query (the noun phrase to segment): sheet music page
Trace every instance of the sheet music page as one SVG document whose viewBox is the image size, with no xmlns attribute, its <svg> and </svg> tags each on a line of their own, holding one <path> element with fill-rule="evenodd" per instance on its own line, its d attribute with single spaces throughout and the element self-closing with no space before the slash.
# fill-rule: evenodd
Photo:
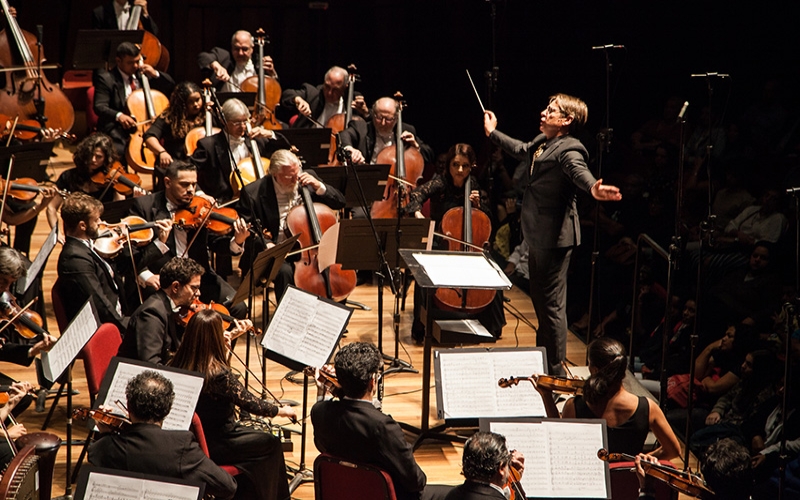
<svg viewBox="0 0 800 500">
<path fill-rule="evenodd" d="M 520 422 L 492 422 L 490 426 L 492 431 L 505 436 L 509 450 L 517 449 L 524 454 L 526 467 L 521 482 L 528 496 L 543 497 L 574 498 L 606 498 L 607 494 L 605 468 L 605 464 L 597 458 L 597 450 L 603 447 L 602 425 L 594 423 L 545 421 L 540 423 Z"/>
<path fill-rule="evenodd" d="M 58 225 L 55 225 L 52 229 L 44 241 L 34 260 L 28 269 L 26 275 L 22 277 L 18 280 L 17 289 L 25 293 L 33 282 L 37 279 L 41 270 L 45 265 L 52 251 L 57 243 Z"/>
<path fill-rule="evenodd" d="M 197 500 L 200 489 L 196 486 L 186 485 L 113 475 L 91 472 L 88 478 L 83 500 Z"/>
<path fill-rule="evenodd" d="M 450 254 L 445 255 L 439 254 L 432 254 L 414 253 L 413 256 L 424 269 L 434 285 L 438 287 L 453 287 L 466 286 L 490 288 L 495 287 L 508 287 L 508 282 L 504 275 L 489 263 L 482 253 L 468 253 L 458 255 Z"/>
<path fill-rule="evenodd" d="M 44 374 L 48 380 L 53 381 L 66 369 L 97 330 L 100 325 L 97 320 L 90 301 L 88 300 L 49 352 L 42 353 L 42 362 Z"/>
<path fill-rule="evenodd" d="M 129 380 L 145 370 L 152 370 L 160 373 L 173 383 L 175 395 L 171 411 L 164 420 L 162 428 L 166 430 L 186 430 L 190 428 L 191 421 L 204 381 L 202 376 L 182 373 L 161 369 L 155 366 L 148 366 L 119 362 L 115 371 L 105 399 L 99 403 L 117 408 L 116 400 L 126 403 L 125 389 Z"/>
<path fill-rule="evenodd" d="M 544 373 L 542 351 L 529 350 L 513 351 L 489 351 L 467 352 L 457 349 L 448 351 L 436 351 L 439 361 L 441 379 L 442 407 L 439 412 L 444 412 L 444 418 L 504 417 L 517 416 L 545 416 L 545 410 L 541 397 L 527 381 L 508 388 L 502 388 L 497 384 L 500 378 L 518 377 Z"/>
<path fill-rule="evenodd" d="M 349 320 L 352 310 L 320 300 L 317 296 L 293 287 L 289 287 L 275 312 L 262 341 L 262 345 L 267 349 L 308 366 L 317 367 L 326 363 L 340 335 Z"/>
</svg>

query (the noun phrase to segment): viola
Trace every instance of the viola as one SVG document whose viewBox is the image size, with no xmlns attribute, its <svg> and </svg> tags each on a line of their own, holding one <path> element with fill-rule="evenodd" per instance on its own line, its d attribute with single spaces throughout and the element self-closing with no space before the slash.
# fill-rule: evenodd
<svg viewBox="0 0 800 500">
<path fill-rule="evenodd" d="M 21 141 L 30 141 L 42 136 L 45 130 L 36 120 L 18 120 L 16 121 L 10 117 L 0 113 L 0 137 L 5 137 L 13 132 L 13 136 Z M 73 142 L 76 140 L 76 135 L 57 129 L 57 137 Z"/>
<path fill-rule="evenodd" d="M 252 127 L 249 121 L 246 125 L 247 137 L 246 143 L 250 152 L 250 157 L 243 158 L 236 164 L 240 174 L 238 176 L 235 171 L 231 172 L 230 181 L 235 198 L 238 197 L 240 190 L 246 185 L 266 176 L 266 168 L 269 164 L 269 159 L 262 157 L 256 139 L 249 138 L 252 133 Z"/>
<path fill-rule="evenodd" d="M 235 221 L 239 218 L 237 213 L 234 209 L 225 207 L 215 207 L 213 203 L 205 198 L 196 195 L 188 206 L 183 207 L 176 212 L 173 218 L 173 223 L 185 229 L 198 229 L 204 225 L 210 232 L 220 235 L 224 235 L 230 232 Z"/>
<path fill-rule="evenodd" d="M 126 430 L 132 423 L 128 418 L 114 414 L 110 412 L 97 409 L 79 408 L 73 410 L 73 418 L 77 418 L 85 421 L 90 418 L 109 427 L 116 432 L 121 432 Z"/>
<path fill-rule="evenodd" d="M 449 251 L 475 251 L 473 245 L 481 247 L 487 243 L 491 234 L 491 222 L 488 216 L 478 208 L 473 208 L 470 198 L 472 187 L 472 176 L 467 176 L 464 185 L 464 203 L 463 207 L 452 208 L 445 213 L 441 222 L 441 232 L 448 236 L 464 241 L 466 245 L 448 239 Z M 486 308 L 495 299 L 496 290 L 473 289 L 439 288 L 432 299 L 440 309 L 476 314 Z"/>
<path fill-rule="evenodd" d="M 16 20 L 11 14 L 8 0 L 0 0 L 0 5 L 7 20 L 7 28 L 0 33 L 0 67 L 16 69 L 6 74 L 6 87 L 0 94 L 0 113 L 10 116 L 17 116 L 22 120 L 35 120 L 42 125 L 45 119 L 49 128 L 69 131 L 74 123 L 74 109 L 70 101 L 57 85 L 50 83 L 45 74 L 41 71 L 40 66 L 46 60 L 43 47 L 38 45 L 36 36 L 21 29 Z M 36 104 L 42 105 L 41 117 Z M 40 55 L 40 60 L 35 59 L 34 54 Z"/>
<path fill-rule="evenodd" d="M 694 497 L 713 498 L 714 493 L 706 484 L 704 480 L 699 476 L 688 471 L 681 471 L 664 465 L 641 461 L 641 465 L 646 475 L 654 478 L 665 483 L 679 492 Z M 598 458 L 603 461 L 635 461 L 636 457 L 625 453 L 610 453 L 605 449 L 600 449 L 597 453 Z"/>
<path fill-rule="evenodd" d="M 43 327 L 44 323 L 42 317 L 37 313 L 27 308 L 22 308 L 18 306 L 14 297 L 6 291 L 0 297 L 0 318 L 10 321 L 14 326 L 19 334 L 24 338 L 39 341 L 48 333 Z"/>
<path fill-rule="evenodd" d="M 143 71 L 139 71 L 142 84 L 142 88 L 134 90 L 128 97 L 126 104 L 130 114 L 137 120 L 137 126 L 130 139 L 126 152 L 128 163 L 135 171 L 148 174 L 153 172 L 156 161 L 156 155 L 144 144 L 144 134 L 155 119 L 160 114 L 169 106 L 169 99 L 161 92 L 150 88 L 149 80 Z"/>
<path fill-rule="evenodd" d="M 499 386 L 505 388 L 516 385 L 521 381 L 527 381 L 535 383 L 543 388 L 557 393 L 582 395 L 585 381 L 582 379 L 543 375 L 537 375 L 535 374 L 530 377 L 521 377 L 501 378 L 498 382 Z"/>
<path fill-rule="evenodd" d="M 256 98 L 253 115 L 251 121 L 254 125 L 273 130 L 280 130 L 282 126 L 275 116 L 275 110 L 281 96 L 282 90 L 280 85 L 276 79 L 265 75 L 263 65 L 265 44 L 269 43 L 264 30 L 260 28 L 256 31 L 255 41 L 258 48 L 258 75 L 245 79 L 240 88 L 244 92 L 256 92 Z"/>
<path fill-rule="evenodd" d="M 124 168 L 120 162 L 115 162 L 111 165 L 98 171 L 91 176 L 92 182 L 100 186 L 104 186 L 110 184 L 116 191 L 124 196 L 129 196 L 133 194 L 135 188 L 143 189 L 141 185 L 141 179 L 138 174 L 125 172 Z"/>
<path fill-rule="evenodd" d="M 319 270 L 318 252 L 316 248 L 321 240 L 323 233 L 337 222 L 336 213 L 326 205 L 312 202 L 308 186 L 301 186 L 300 191 L 303 203 L 293 208 L 287 216 L 286 225 L 292 234 L 299 234 L 299 243 L 304 250 L 301 260 L 295 264 L 294 280 L 297 287 L 314 294 L 337 301 L 345 300 L 356 287 L 356 272 L 352 270 L 342 270 L 341 264 L 334 264 L 323 270 Z"/>
<path fill-rule="evenodd" d="M 214 127 L 211 110 L 208 108 L 211 101 L 211 91 L 212 83 L 210 79 L 206 79 L 202 82 L 203 88 L 203 93 L 205 108 L 205 123 L 203 127 L 195 127 L 188 132 L 185 138 L 184 142 L 187 155 L 191 156 L 194 152 L 200 139 L 208 137 L 221 131 L 220 127 Z"/>
<path fill-rule="evenodd" d="M 9 196 L 21 202 L 27 202 L 32 200 L 36 197 L 38 193 L 42 192 L 45 188 L 38 185 L 38 184 L 34 179 L 28 178 L 19 178 L 11 181 L 8 191 Z M 0 193 L 6 190 L 6 181 L 0 177 Z M 59 194 L 65 197 L 68 193 L 58 190 Z"/>
<path fill-rule="evenodd" d="M 143 31 L 143 37 L 141 45 L 141 54 L 149 64 L 159 71 L 167 71 L 170 60 L 170 55 L 168 50 L 153 33 L 144 30 L 141 20 L 142 6 L 131 3 L 131 13 L 125 28 L 127 30 L 139 30 Z"/>
<path fill-rule="evenodd" d="M 338 164 L 336 151 L 337 147 L 336 133 L 337 134 L 346 129 L 352 118 L 352 104 L 354 100 L 354 92 L 355 82 L 359 80 L 359 76 L 356 73 L 357 69 L 354 64 L 350 64 L 347 68 L 348 72 L 348 91 L 346 103 L 347 104 L 345 113 L 338 113 L 330 117 L 324 127 L 331 129 L 331 141 L 328 162 L 331 164 Z"/>
<path fill-rule="evenodd" d="M 377 157 L 377 164 L 390 164 L 391 166 L 388 180 L 385 188 L 383 200 L 376 201 L 372 206 L 371 211 L 372 218 L 397 218 L 400 212 L 408 203 L 408 190 L 405 185 L 415 186 L 424 169 L 424 161 L 419 151 L 414 148 L 405 148 L 404 143 L 400 138 L 403 132 L 402 121 L 402 110 L 406 107 L 401 93 L 397 92 L 394 97 L 399 103 L 395 133 L 395 145 L 384 148 Z M 396 181 L 400 179 L 405 182 Z"/>
</svg>

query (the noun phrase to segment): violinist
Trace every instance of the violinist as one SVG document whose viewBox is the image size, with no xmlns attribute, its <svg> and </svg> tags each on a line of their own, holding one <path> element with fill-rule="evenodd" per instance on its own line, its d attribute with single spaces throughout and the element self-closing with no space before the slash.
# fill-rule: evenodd
<svg viewBox="0 0 800 500">
<path fill-rule="evenodd" d="M 197 167 L 199 187 L 203 193 L 223 202 L 233 199 L 233 191 L 230 178 L 233 171 L 232 161 L 238 165 L 242 160 L 252 157 L 246 139 L 255 139 L 262 157 L 267 157 L 276 150 L 290 147 L 284 136 L 260 127 L 253 127 L 249 136 L 247 134 L 247 123 L 250 117 L 250 111 L 244 103 L 237 99 L 229 99 L 220 107 L 226 122 L 224 130 L 209 137 L 205 137 L 198 142 L 197 149 L 190 159 Z"/>
<path fill-rule="evenodd" d="M 105 260 L 94 249 L 94 240 L 98 235 L 101 216 L 104 208 L 101 202 L 84 193 L 78 192 L 67 196 L 61 207 L 61 218 L 63 222 L 65 241 L 58 259 L 58 279 L 56 285 L 60 289 L 64 308 L 69 322 L 77 315 L 88 300 L 92 301 L 100 323 L 113 323 L 123 332 L 128 322 L 125 304 L 121 274 L 128 268 L 128 259 L 116 259 L 113 263 Z"/>
<path fill-rule="evenodd" d="M 219 499 L 231 499 L 236 491 L 236 481 L 204 454 L 192 431 L 162 430 L 163 421 L 171 411 L 175 395 L 172 382 L 156 371 L 146 369 L 128 381 L 125 392 L 131 425 L 120 433 L 111 432 L 109 427 L 99 422 L 100 437 L 89 446 L 88 459 L 92 465 L 113 469 L 198 481 L 206 485 L 205 491 Z"/>
<path fill-rule="evenodd" d="M 349 103 L 344 102 L 349 81 L 349 74 L 347 70 L 338 66 L 333 66 L 325 74 L 323 84 L 314 86 L 305 82 L 300 89 L 286 89 L 281 96 L 281 108 L 285 108 L 289 112 L 296 113 L 297 117 L 292 123 L 292 128 L 313 128 L 325 125 L 332 116 L 341 113 L 346 113 L 346 106 L 350 106 L 361 118 L 365 119 L 369 118 L 369 109 L 362 95 L 356 92 L 353 102 Z M 313 122 L 305 117 L 313 118 Z"/>
<path fill-rule="evenodd" d="M 230 234 L 222 236 L 211 235 L 205 226 L 196 230 L 183 228 L 174 224 L 174 215 L 181 209 L 191 205 L 197 191 L 197 168 L 187 161 L 175 160 L 167 168 L 164 181 L 165 190 L 149 195 L 137 198 L 129 213 L 156 224 L 155 237 L 152 242 L 134 252 L 139 284 L 144 286 L 145 295 L 149 295 L 162 288 L 158 277 L 162 268 L 172 257 L 190 257 L 205 269 L 200 286 L 202 300 L 207 303 L 212 301 L 228 307 L 232 316 L 242 319 L 247 315 L 244 303 L 230 306 L 236 291 L 210 267 L 209 248 L 219 255 L 239 255 L 243 250 L 243 246 L 249 234 L 247 224 L 240 218 L 233 223 Z"/>
<path fill-rule="evenodd" d="M 291 209 L 302 204 L 299 191 L 299 186 L 307 186 L 311 189 L 313 201 L 322 203 L 335 210 L 343 208 L 345 204 L 344 195 L 334 187 L 325 185 L 313 171 L 303 171 L 299 160 L 295 154 L 288 150 L 284 149 L 274 152 L 270 158 L 269 175 L 246 186 L 241 192 L 238 207 L 239 214 L 245 221 L 252 222 L 255 217 L 259 222 L 267 236 L 263 241 L 258 237 L 250 238 L 251 242 L 239 262 L 244 274 L 249 268 L 251 260 L 259 251 L 273 246 L 285 240 L 287 236 L 286 218 Z M 294 284 L 294 262 L 284 261 L 278 274 L 274 280 L 276 298 L 279 302 L 288 284 Z"/>
<path fill-rule="evenodd" d="M 491 432 L 477 432 L 466 441 L 462 457 L 462 472 L 466 479 L 464 483 L 456 487 L 446 496 L 446 500 L 502 500 L 510 497 L 509 479 L 511 467 L 518 472 L 520 479 L 524 468 L 524 457 L 521 452 L 508 450 L 505 437 L 499 434 Z M 514 495 L 515 500 L 520 500 L 525 497 Z"/>
<path fill-rule="evenodd" d="M 26 382 L 15 382 L 9 385 L 9 391 L 2 395 L 2 401 L 6 402 L 0 406 L 0 419 L 3 423 L 3 428 L 0 430 L 5 436 L 0 437 L 0 469 L 5 471 L 9 463 L 14 457 L 16 453 L 10 446 L 9 441 L 13 443 L 20 437 L 27 434 L 27 430 L 24 425 L 16 423 L 12 423 L 8 417 L 18 415 L 21 404 L 27 394 L 31 389 L 31 385 Z"/>
<path fill-rule="evenodd" d="M 254 54 L 254 41 L 251 32 L 240 30 L 233 34 L 231 41 L 231 52 L 217 46 L 206 52 L 201 52 L 196 59 L 201 70 L 201 79 L 209 78 L 217 90 L 222 92 L 235 93 L 242 92 L 241 85 L 247 78 L 258 75 L 257 60 L 253 60 Z M 262 62 L 265 75 L 277 80 L 278 76 L 271 56 L 265 55 Z"/>
<path fill-rule="evenodd" d="M 142 8 L 140 19 L 143 29 L 155 35 L 158 35 L 158 29 L 156 24 L 148 13 L 147 4 L 147 0 L 112 0 L 95 8 L 92 13 L 92 29 L 115 30 L 126 30 L 130 16 L 132 6 L 141 6 Z"/>
<path fill-rule="evenodd" d="M 345 150 L 350 151 L 353 163 L 367 163 L 374 164 L 381 150 L 396 143 L 394 126 L 397 120 L 399 108 L 396 100 L 390 97 L 384 97 L 377 100 L 372 107 L 370 121 L 352 120 L 348 126 L 341 134 L 341 140 Z M 415 127 L 404 121 L 402 139 L 406 145 L 418 149 L 422 155 L 426 163 L 432 163 L 434 159 L 433 150 L 417 136 Z"/>
<path fill-rule="evenodd" d="M 173 257 L 162 268 L 159 275 L 161 289 L 147 298 L 131 315 L 129 323 L 117 356 L 159 364 L 166 364 L 179 345 L 183 328 L 178 324 L 177 317 L 181 310 L 186 310 L 200 295 L 201 276 L 205 273 L 203 267 L 190 258 Z"/>
<path fill-rule="evenodd" d="M 189 321 L 180 346 L 169 365 L 178 368 L 198 372 L 204 376 L 205 381 L 195 410 L 202 422 L 208 445 L 210 457 L 217 463 L 231 464 L 242 470 L 243 474 L 237 477 L 238 485 L 237 497 L 258 500 L 283 500 L 289 498 L 289 487 L 280 439 L 270 433 L 248 427 L 236 421 L 235 412 L 237 407 L 252 414 L 271 418 L 280 417 L 296 420 L 297 416 L 293 408 L 286 406 L 278 406 L 251 394 L 234 373 L 229 364 L 230 335 L 224 332 L 221 316 L 215 310 L 204 309 L 193 315 Z"/>
<path fill-rule="evenodd" d="M 134 117 L 129 114 L 126 103 L 128 98 L 134 90 L 142 88 L 140 72 L 148 77 L 151 88 L 169 95 L 175 83 L 172 77 L 166 73 L 158 71 L 150 65 L 142 61 L 140 47 L 129 42 L 123 42 L 116 48 L 116 67 L 110 70 L 97 70 L 92 77 L 95 90 L 93 109 L 98 117 L 97 130 L 111 137 L 118 158 L 124 161 L 126 148 L 129 141 L 131 132 L 136 130 L 138 121 L 147 119 L 143 116 Z"/>
</svg>

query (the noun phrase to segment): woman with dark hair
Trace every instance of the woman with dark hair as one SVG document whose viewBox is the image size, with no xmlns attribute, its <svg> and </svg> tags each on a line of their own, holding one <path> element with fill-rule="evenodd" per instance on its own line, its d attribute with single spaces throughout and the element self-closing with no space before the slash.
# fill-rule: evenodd
<svg viewBox="0 0 800 500">
<path fill-rule="evenodd" d="M 187 159 L 187 152 L 185 146 L 185 138 L 189 131 L 196 127 L 202 127 L 205 122 L 203 99 L 201 88 L 193 82 L 186 81 L 178 84 L 173 91 L 170 97 L 169 105 L 156 119 L 144 135 L 145 144 L 157 157 L 157 166 L 164 170 L 175 159 Z"/>
<path fill-rule="evenodd" d="M 608 448 L 610 452 L 636 455 L 642 452 L 647 434 L 652 431 L 661 446 L 650 454 L 661 460 L 669 460 L 678 456 L 680 452 L 680 443 L 670 427 L 662 411 L 654 401 L 646 397 L 639 397 L 627 391 L 622 384 L 627 372 L 627 357 L 622 343 L 607 337 L 601 337 L 590 344 L 588 354 L 590 376 L 585 383 L 582 396 L 577 396 L 567 401 L 563 409 L 562 418 L 601 418 L 606 420 L 608 431 Z M 542 396 L 550 417 L 558 417 L 551 393 L 537 385 L 537 389 Z"/>
<path fill-rule="evenodd" d="M 192 316 L 183 335 L 181 344 L 170 363 L 171 366 L 201 373 L 206 378 L 196 409 L 203 426 L 211 459 L 218 464 L 236 465 L 248 480 L 239 480 L 236 498 L 264 500 L 282 500 L 290 498 L 285 464 L 280 439 L 269 433 L 240 424 L 235 418 L 236 407 L 255 415 L 272 418 L 279 416 L 295 419 L 296 415 L 292 407 L 279 407 L 254 396 L 244 387 L 230 367 L 228 356 L 231 337 L 252 325 L 247 320 L 235 321 L 235 329 L 229 334 L 224 331 L 221 316 L 214 310 L 201 310 Z"/>
</svg>

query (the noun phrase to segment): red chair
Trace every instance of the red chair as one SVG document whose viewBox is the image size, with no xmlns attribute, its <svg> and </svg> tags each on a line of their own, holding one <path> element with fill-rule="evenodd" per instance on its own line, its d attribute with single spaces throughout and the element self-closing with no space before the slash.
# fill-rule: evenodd
<svg viewBox="0 0 800 500">
<path fill-rule="evenodd" d="M 200 446 L 201 450 L 205 453 L 207 457 L 210 457 L 201 420 L 197 414 L 194 412 L 190 426 L 190 429 L 194 434 Z M 227 472 L 232 476 L 238 476 L 241 472 L 238 468 L 232 465 L 222 465 L 216 464 L 222 469 Z"/>
<path fill-rule="evenodd" d="M 94 111 L 93 107 L 95 91 L 95 86 L 90 86 L 86 91 L 87 105 L 86 112 L 86 116 L 87 134 L 90 134 L 96 131 L 96 129 L 99 117 Z"/>
<path fill-rule="evenodd" d="M 615 500 L 637 500 L 639 496 L 639 483 L 634 462 L 614 462 L 609 464 L 612 498 Z M 678 492 L 662 481 L 655 480 L 655 486 L 656 500 L 677 500 L 678 496 Z M 660 461 L 660 464 L 669 467 L 675 467 L 670 461 Z"/>
<path fill-rule="evenodd" d="M 392 480 L 388 473 L 376 467 L 363 464 L 358 464 L 326 454 L 320 454 L 314 463 L 315 500 L 349 500 L 355 498 L 362 500 L 397 500 Z"/>
</svg>

